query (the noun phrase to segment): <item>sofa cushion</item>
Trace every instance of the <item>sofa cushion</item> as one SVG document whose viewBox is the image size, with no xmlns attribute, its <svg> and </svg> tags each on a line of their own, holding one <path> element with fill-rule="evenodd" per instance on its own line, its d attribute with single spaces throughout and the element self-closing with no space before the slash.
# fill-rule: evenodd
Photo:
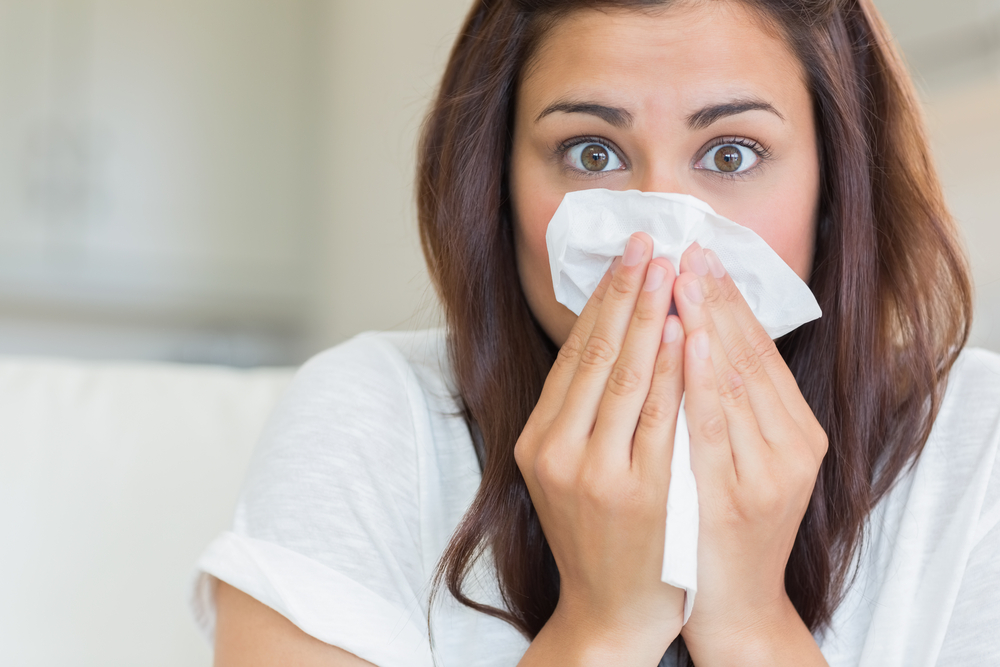
<svg viewBox="0 0 1000 667">
<path fill-rule="evenodd" d="M 210 665 L 210 650 L 194 626 L 188 610 L 189 586 L 199 552 L 228 524 L 258 432 L 293 372 L 287 369 L 242 370 L 164 364 L 102 363 L 0 357 L 0 664 L 28 666 Z"/>
</svg>

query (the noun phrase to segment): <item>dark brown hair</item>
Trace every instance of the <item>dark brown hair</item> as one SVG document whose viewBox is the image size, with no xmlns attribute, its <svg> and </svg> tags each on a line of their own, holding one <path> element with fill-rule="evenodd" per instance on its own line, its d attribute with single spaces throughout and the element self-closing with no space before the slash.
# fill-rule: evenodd
<svg viewBox="0 0 1000 667">
<path fill-rule="evenodd" d="M 972 312 L 969 274 L 930 158 L 916 95 L 888 33 L 869 0 L 741 0 L 781 32 L 799 57 L 808 78 L 821 150 L 821 189 L 815 258 L 810 285 L 825 315 L 780 340 L 778 347 L 831 442 L 786 568 L 786 590 L 806 625 L 813 631 L 827 625 L 851 576 L 851 559 L 861 544 L 866 516 L 923 449 L 939 405 L 947 374 L 967 337 Z M 520 287 L 516 265 L 507 173 L 518 84 L 526 64 L 549 26 L 568 12 L 594 6 L 633 8 L 666 4 L 665 0 L 476 0 L 453 50 L 420 143 L 418 205 L 422 245 L 447 317 L 449 349 L 458 389 L 484 474 L 478 494 L 442 558 L 437 577 L 461 603 L 506 620 L 533 639 L 551 615 L 559 597 L 559 575 L 513 455 L 514 445 L 537 400 L 557 350 L 534 319 Z M 462 584 L 473 562 L 484 555 L 493 559 L 505 608 L 491 608 L 465 596 Z"/>
</svg>

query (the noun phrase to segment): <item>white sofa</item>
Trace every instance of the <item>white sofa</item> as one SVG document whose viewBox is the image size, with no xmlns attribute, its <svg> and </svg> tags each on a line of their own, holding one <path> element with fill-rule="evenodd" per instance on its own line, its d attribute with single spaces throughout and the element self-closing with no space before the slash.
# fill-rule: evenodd
<svg viewBox="0 0 1000 667">
<path fill-rule="evenodd" d="M 14 667 L 149 667 L 211 664 L 211 652 L 187 611 L 190 583 L 197 556 L 216 534 L 227 527 L 257 435 L 292 374 L 290 369 L 241 370 L 160 364 L 102 363 L 0 357 L 0 665 Z"/>
</svg>

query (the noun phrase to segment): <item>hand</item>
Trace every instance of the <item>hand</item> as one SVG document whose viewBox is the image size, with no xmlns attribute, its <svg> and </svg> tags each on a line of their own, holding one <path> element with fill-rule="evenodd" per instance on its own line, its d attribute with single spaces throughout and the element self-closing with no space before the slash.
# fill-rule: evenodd
<svg viewBox="0 0 1000 667">
<path fill-rule="evenodd" d="M 684 592 L 660 582 L 673 437 L 682 390 L 682 359 L 684 339 L 678 318 L 668 314 L 675 271 L 667 260 L 650 261 L 653 241 L 645 234 L 633 235 L 624 254 L 606 275 L 576 322 L 547 379 L 540 398 L 515 447 L 515 458 L 523 475 L 560 573 L 560 596 L 555 613 L 531 647 L 523 664 L 656 664 L 680 631 Z M 559 632 L 573 641 L 553 642 L 538 641 Z M 576 656 L 544 648 L 558 645 L 572 647 Z"/>
<path fill-rule="evenodd" d="M 768 664 L 811 664 L 824 664 L 814 641 L 789 601 L 784 585 L 785 567 L 827 448 L 827 437 L 798 388 L 797 383 L 767 333 L 763 330 L 716 255 L 695 245 L 685 253 L 674 289 L 675 301 L 688 338 L 685 359 L 686 412 L 690 429 L 692 467 L 698 482 L 700 517 L 697 600 L 683 635 L 696 664 L 755 663 L 755 656 Z"/>
</svg>

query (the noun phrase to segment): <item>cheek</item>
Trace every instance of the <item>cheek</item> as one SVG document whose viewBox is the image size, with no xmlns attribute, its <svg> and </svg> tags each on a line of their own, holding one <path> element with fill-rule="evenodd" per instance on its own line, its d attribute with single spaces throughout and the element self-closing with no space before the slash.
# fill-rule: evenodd
<svg viewBox="0 0 1000 667">
<path fill-rule="evenodd" d="M 765 241 L 800 278 L 807 282 L 812 271 L 819 189 L 818 175 L 807 167 L 801 174 L 801 178 L 779 179 L 780 186 L 737 201 L 720 201 L 717 207 L 709 200 L 718 213 L 754 231 Z"/>
<path fill-rule="evenodd" d="M 511 193 L 517 243 L 518 267 L 523 288 L 533 308 L 541 304 L 536 301 L 539 294 L 552 293 L 545 236 L 548 224 L 562 200 L 563 194 L 554 188 L 546 187 L 544 171 L 536 168 L 530 160 L 523 159 L 523 148 L 516 144 L 511 163 Z"/>
<path fill-rule="evenodd" d="M 555 344 L 562 345 L 576 319 L 574 314 L 556 301 L 552 284 L 545 237 L 548 224 L 562 200 L 564 194 L 556 189 L 546 188 L 542 178 L 534 178 L 524 169 L 512 169 L 511 192 L 514 218 L 518 272 L 522 288 L 532 313 Z M 518 165 L 515 157 L 511 165 Z"/>
<path fill-rule="evenodd" d="M 758 234 L 804 281 L 808 281 L 811 272 L 815 239 L 815 204 L 809 201 L 790 201 L 786 198 L 781 198 L 775 201 L 768 202 L 750 212 L 734 213 L 730 218 Z"/>
<path fill-rule="evenodd" d="M 522 272 L 533 276 L 543 271 L 547 277 L 549 273 L 547 248 L 545 237 L 548 224 L 562 200 L 562 193 L 550 193 L 541 188 L 528 186 L 527 188 L 518 188 L 517 194 L 513 199 L 518 235 L 519 252 L 523 254 L 528 266 L 522 267 Z"/>
</svg>

